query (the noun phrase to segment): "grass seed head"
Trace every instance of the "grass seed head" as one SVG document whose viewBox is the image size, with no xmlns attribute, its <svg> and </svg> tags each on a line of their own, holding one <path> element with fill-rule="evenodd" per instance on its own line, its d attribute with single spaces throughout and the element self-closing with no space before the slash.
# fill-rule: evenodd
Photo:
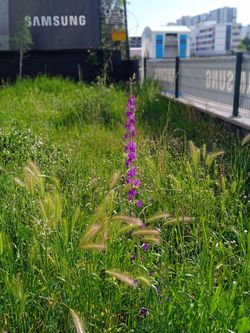
<svg viewBox="0 0 250 333">
<path fill-rule="evenodd" d="M 118 215 L 114 217 L 113 220 L 119 220 L 126 223 L 134 225 L 142 226 L 144 225 L 143 221 L 137 218 L 128 216 L 120 215 Z"/>
<path fill-rule="evenodd" d="M 106 250 L 107 248 L 106 244 L 104 243 L 95 243 L 91 244 L 80 244 L 79 247 L 80 249 L 92 251 L 102 252 Z"/>
<path fill-rule="evenodd" d="M 135 279 L 127 274 L 111 270 L 107 270 L 106 273 L 107 274 L 125 283 L 131 287 L 137 287 L 137 283 Z"/>
<path fill-rule="evenodd" d="M 152 216 L 146 221 L 148 222 L 152 222 L 160 220 L 164 219 L 162 220 L 169 218 L 171 215 L 169 213 L 165 212 L 166 213 L 160 213 Z"/>
<path fill-rule="evenodd" d="M 85 327 L 82 321 L 79 316 L 74 310 L 70 309 L 70 311 L 74 324 L 75 328 L 77 333 L 85 333 L 87 332 Z"/>
</svg>

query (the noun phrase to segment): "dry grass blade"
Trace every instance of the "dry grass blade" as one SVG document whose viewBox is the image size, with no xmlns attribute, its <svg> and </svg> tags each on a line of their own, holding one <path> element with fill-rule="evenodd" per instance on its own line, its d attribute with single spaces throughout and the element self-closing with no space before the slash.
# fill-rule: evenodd
<svg viewBox="0 0 250 333">
<path fill-rule="evenodd" d="M 165 225 L 181 224 L 187 224 L 193 221 L 193 218 L 191 217 L 184 217 L 180 218 L 174 218 L 170 219 L 163 224 Z"/>
<path fill-rule="evenodd" d="M 143 221 L 137 218 L 132 217 L 128 216 L 120 215 L 116 215 L 118 216 L 113 217 L 113 220 L 120 220 L 120 221 L 135 225 L 141 226 L 143 225 Z"/>
<path fill-rule="evenodd" d="M 243 139 L 241 143 L 241 146 L 243 146 L 249 142 L 250 140 L 250 133 L 246 135 Z"/>
<path fill-rule="evenodd" d="M 70 311 L 74 324 L 75 328 L 77 333 L 85 333 L 87 332 L 85 327 L 84 326 L 82 321 L 79 317 L 74 310 L 70 309 Z"/>
<path fill-rule="evenodd" d="M 111 270 L 107 270 L 106 273 L 107 274 L 127 284 L 132 287 L 136 287 L 137 285 L 136 280 L 132 277 L 126 274 Z"/>
<path fill-rule="evenodd" d="M 168 213 L 161 213 L 157 214 L 151 217 L 147 220 L 147 222 L 151 222 L 160 220 L 169 218 L 171 215 Z"/>
<path fill-rule="evenodd" d="M 107 247 L 106 244 L 102 243 L 94 243 L 92 244 L 80 244 L 79 247 L 81 249 L 93 251 L 97 251 L 101 252 L 106 250 Z"/>
<path fill-rule="evenodd" d="M 84 242 L 89 241 L 95 237 L 98 232 L 101 228 L 101 225 L 97 224 L 93 224 L 93 225 L 89 227 L 85 233 L 85 234 L 82 239 L 81 242 Z"/>
<path fill-rule="evenodd" d="M 158 236 L 160 235 L 160 231 L 156 229 L 143 229 L 145 230 L 141 230 L 133 232 L 133 236 L 148 236 L 146 235 Z"/>
</svg>

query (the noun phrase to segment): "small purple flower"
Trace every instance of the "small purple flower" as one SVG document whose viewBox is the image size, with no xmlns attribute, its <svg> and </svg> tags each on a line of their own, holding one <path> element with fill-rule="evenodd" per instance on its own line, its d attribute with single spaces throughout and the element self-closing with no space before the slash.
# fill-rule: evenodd
<svg viewBox="0 0 250 333">
<path fill-rule="evenodd" d="M 156 286 L 157 294 L 160 296 L 162 296 L 161 290 L 159 286 Z"/>
<path fill-rule="evenodd" d="M 131 201 L 135 196 L 136 198 L 137 192 L 133 187 L 130 191 L 129 189 L 128 196 L 128 201 Z"/>
<path fill-rule="evenodd" d="M 132 263 L 135 259 L 136 261 L 137 255 L 135 253 L 131 256 L 130 260 Z"/>
<path fill-rule="evenodd" d="M 139 180 L 135 179 L 132 181 L 132 183 L 135 187 L 139 188 L 141 184 Z"/>
<path fill-rule="evenodd" d="M 130 152 L 130 154 L 129 152 L 127 156 L 126 165 L 127 167 L 131 165 L 136 159 L 136 157 L 137 157 L 135 152 Z"/>
<path fill-rule="evenodd" d="M 128 153 L 135 153 L 136 151 L 136 144 L 132 141 L 130 142 L 128 142 L 125 147 L 125 152 Z"/>
<path fill-rule="evenodd" d="M 127 118 L 130 118 L 134 116 L 133 112 L 129 110 L 131 109 L 127 108 L 126 110 L 126 114 Z"/>
<path fill-rule="evenodd" d="M 136 166 L 132 166 L 131 169 L 130 168 L 127 172 L 127 176 L 132 178 L 136 176 L 137 174 L 137 167 Z"/>
<path fill-rule="evenodd" d="M 133 231 L 131 229 L 130 232 L 129 230 L 127 234 L 129 238 L 131 238 L 133 233 Z"/>
<path fill-rule="evenodd" d="M 147 308 L 143 307 L 141 307 L 141 309 L 139 311 L 139 315 L 143 317 L 147 317 L 145 316 L 149 315 L 149 310 Z"/>
<path fill-rule="evenodd" d="M 148 250 L 149 246 L 149 244 L 148 243 L 144 243 L 142 246 L 142 248 L 144 251 L 145 252 Z"/>
<path fill-rule="evenodd" d="M 136 200 L 136 204 L 138 208 L 142 208 L 143 206 L 142 202 L 140 200 Z"/>
<path fill-rule="evenodd" d="M 132 137 L 136 137 L 136 130 L 134 126 L 133 125 L 130 129 L 132 136 Z"/>
</svg>

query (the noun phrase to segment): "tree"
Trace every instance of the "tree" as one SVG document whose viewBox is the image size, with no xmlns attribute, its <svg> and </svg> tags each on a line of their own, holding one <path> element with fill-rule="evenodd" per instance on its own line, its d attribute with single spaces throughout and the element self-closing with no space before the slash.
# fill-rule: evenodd
<svg viewBox="0 0 250 333">
<path fill-rule="evenodd" d="M 101 8 L 102 30 L 102 44 L 103 48 L 108 49 L 113 49 L 114 47 L 114 43 L 112 40 L 112 32 L 115 28 L 120 30 L 125 29 L 125 24 L 124 20 L 125 19 L 121 20 L 120 24 L 112 24 L 110 14 L 115 11 L 116 12 L 121 12 L 121 18 L 124 14 L 124 9 L 123 0 L 101 0 Z"/>
<path fill-rule="evenodd" d="M 32 38 L 31 30 L 29 25 L 26 19 L 25 19 L 19 23 L 17 27 L 16 34 L 13 38 L 11 38 L 10 42 L 14 49 L 18 50 L 19 52 L 19 78 L 22 79 L 23 65 L 23 60 L 25 53 L 29 50 L 33 43 Z"/>
<path fill-rule="evenodd" d="M 250 51 L 250 38 L 246 37 L 241 41 L 241 42 L 237 48 L 240 50 L 243 50 Z"/>
</svg>

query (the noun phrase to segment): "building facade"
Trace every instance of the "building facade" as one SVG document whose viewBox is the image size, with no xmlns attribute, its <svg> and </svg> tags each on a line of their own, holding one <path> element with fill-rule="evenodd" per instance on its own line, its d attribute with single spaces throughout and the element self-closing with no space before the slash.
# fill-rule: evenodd
<svg viewBox="0 0 250 333">
<path fill-rule="evenodd" d="M 129 38 L 130 56 L 133 59 L 137 59 L 141 58 L 141 50 L 142 50 L 141 46 L 142 42 L 141 40 L 141 36 L 133 36 Z"/>
<path fill-rule="evenodd" d="M 237 49 L 243 38 L 250 35 L 250 25 L 246 27 L 239 23 L 237 23 L 237 8 L 225 7 L 223 8 L 219 8 L 203 14 L 194 16 L 184 16 L 176 21 L 177 25 L 181 23 L 185 23 L 189 27 L 191 32 L 190 39 L 190 51 L 192 56 L 212 56 L 229 54 Z"/>
<path fill-rule="evenodd" d="M 223 24 L 215 24 L 217 23 L 212 21 L 208 21 L 199 24 L 192 30 L 191 41 L 192 48 L 190 53 L 195 56 L 201 56 L 220 55 L 225 53 L 230 50 L 230 39 L 229 41 L 230 32 L 227 25 Z"/>
<path fill-rule="evenodd" d="M 190 51 L 192 56 L 210 56 L 223 55 L 230 54 L 232 50 L 236 50 L 241 41 L 244 37 L 244 30 L 242 24 L 229 24 L 217 23 L 214 21 L 207 21 L 199 24 L 190 28 L 191 32 L 190 43 Z"/>
<path fill-rule="evenodd" d="M 233 24 L 237 22 L 237 8 L 225 7 L 224 8 L 220 8 L 213 10 L 208 13 L 204 13 L 199 15 L 193 16 L 184 16 L 176 21 L 177 26 L 178 25 L 182 25 L 191 26 L 198 24 L 202 22 L 210 21 L 214 21 L 217 23 L 222 23 L 224 24 L 229 23 Z"/>
<path fill-rule="evenodd" d="M 237 48 L 241 41 L 244 37 L 244 30 L 242 24 L 238 23 L 231 25 L 231 49 L 234 50 Z"/>
<path fill-rule="evenodd" d="M 237 8 L 223 7 L 225 8 L 221 8 L 213 10 L 209 12 L 209 20 L 214 21 L 216 21 L 216 23 L 220 23 L 223 24 L 230 23 L 235 24 L 237 20 Z"/>
</svg>

